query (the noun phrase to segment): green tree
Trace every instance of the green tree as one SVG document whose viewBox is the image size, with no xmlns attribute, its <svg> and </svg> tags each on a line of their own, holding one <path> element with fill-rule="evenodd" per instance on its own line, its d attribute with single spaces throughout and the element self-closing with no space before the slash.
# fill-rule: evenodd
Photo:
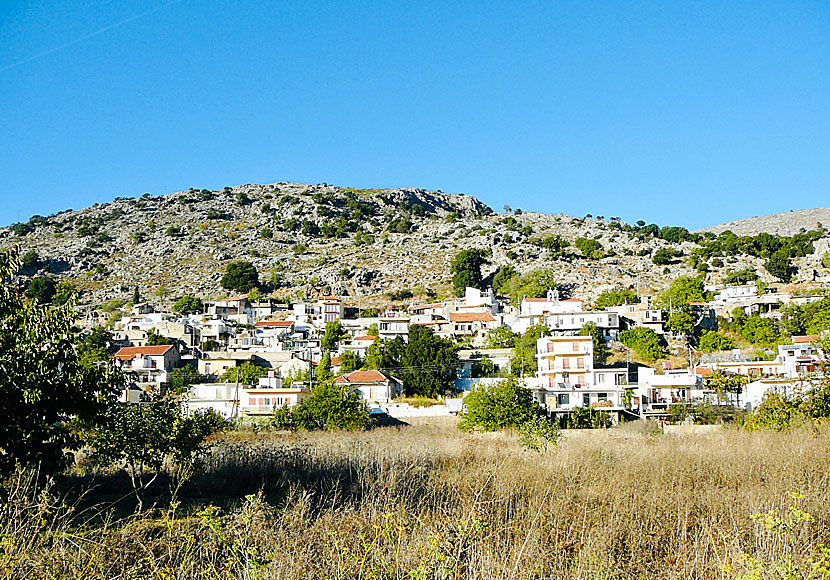
<svg viewBox="0 0 830 580">
<path fill-rule="evenodd" d="M 603 291 L 597 298 L 595 302 L 595 307 L 600 309 L 627 304 L 635 304 L 639 301 L 636 290 L 629 288 L 614 288 Z"/>
<path fill-rule="evenodd" d="M 756 344 L 766 346 L 774 346 L 781 338 L 780 332 L 776 323 L 771 320 L 755 315 L 747 317 L 741 328 L 741 334 L 742 338 L 751 344 Z"/>
<path fill-rule="evenodd" d="M 376 337 L 379 336 L 379 332 L 378 325 L 377 323 L 373 323 L 368 327 L 367 331 L 367 335 Z"/>
<path fill-rule="evenodd" d="M 674 310 L 687 307 L 690 302 L 703 301 L 706 299 L 704 288 L 703 277 L 680 276 L 669 287 L 659 294 L 654 304 L 664 310 Z"/>
<path fill-rule="evenodd" d="M 477 428 L 487 431 L 493 431 L 518 427 L 537 416 L 540 412 L 540 408 L 533 401 L 529 390 L 520 386 L 516 380 L 511 378 L 495 385 L 487 386 L 482 385 L 476 388 L 464 398 L 464 409 L 461 414 L 461 420 L 458 425 L 460 429 L 467 431 Z"/>
<path fill-rule="evenodd" d="M 147 337 L 146 346 L 153 346 L 172 345 L 176 342 L 174 339 L 160 335 L 155 329 L 150 329 L 147 333 Z"/>
<path fill-rule="evenodd" d="M 359 430 L 369 428 L 372 423 L 366 404 L 357 392 L 349 391 L 346 387 L 332 381 L 325 381 L 317 384 L 308 398 L 302 401 L 290 411 L 290 422 L 295 428 L 305 430 Z"/>
<path fill-rule="evenodd" d="M 330 351 L 327 349 L 324 355 L 317 367 L 316 372 L 316 379 L 319 381 L 328 381 L 334 378 L 332 371 L 332 365 Z"/>
<path fill-rule="evenodd" d="M 15 293 L 9 280 L 20 268 L 18 249 L 0 251 L 0 407 L 4 414 L 0 427 L 0 476 L 4 477 L 20 466 L 38 466 L 41 473 L 48 474 L 55 473 L 70 464 L 74 458 L 72 451 L 80 448 L 81 442 L 71 424 L 74 420 L 94 422 L 113 401 L 124 384 L 122 374 L 111 364 L 85 366 L 75 348 L 79 340 L 74 323 L 74 313 L 66 306 L 49 309 L 36 303 L 23 300 Z"/>
<path fill-rule="evenodd" d="M 407 395 L 418 395 L 434 398 L 444 394 L 452 388 L 455 380 L 459 364 L 458 349 L 451 341 L 436 336 L 431 328 L 421 325 L 411 325 L 409 330 L 408 339 L 401 358 L 401 369 L 392 373 L 404 382 Z"/>
<path fill-rule="evenodd" d="M 510 265 L 505 265 L 500 267 L 493 279 L 493 288 L 496 293 L 500 295 L 508 295 L 510 292 L 510 284 L 513 279 L 518 276 L 518 273 L 514 267 Z"/>
<path fill-rule="evenodd" d="M 340 357 L 340 371 L 343 375 L 359 369 L 363 366 L 364 362 L 363 360 L 357 352 L 352 350 L 346 350 Z"/>
<path fill-rule="evenodd" d="M 587 322 L 579 332 L 579 336 L 591 336 L 593 345 L 593 361 L 595 366 L 600 366 L 604 365 L 610 353 L 602 332 L 596 324 L 592 322 Z"/>
<path fill-rule="evenodd" d="M 580 237 L 574 241 L 574 244 L 577 248 L 586 258 L 593 259 L 598 259 L 604 257 L 603 247 L 601 243 L 595 239 Z"/>
<path fill-rule="evenodd" d="M 259 286 L 259 275 L 255 266 L 250 261 L 235 261 L 227 265 L 226 272 L 221 280 L 221 286 L 226 289 L 247 292 Z"/>
<path fill-rule="evenodd" d="M 321 346 L 326 349 L 335 349 L 340 341 L 344 339 L 347 335 L 347 334 L 343 328 L 341 323 L 338 319 L 337 321 L 330 321 L 326 323 L 324 336 L 321 341 Z"/>
<path fill-rule="evenodd" d="M 173 392 L 177 395 L 180 395 L 186 391 L 191 385 L 200 383 L 201 379 L 196 369 L 190 365 L 186 365 L 180 368 L 172 370 L 170 374 Z"/>
<path fill-rule="evenodd" d="M 57 284 L 55 294 L 52 300 L 53 304 L 58 305 L 64 305 L 74 300 L 78 293 L 76 287 L 71 283 L 67 281 L 62 281 Z"/>
<path fill-rule="evenodd" d="M 694 331 L 694 320 L 687 310 L 678 310 L 670 315 L 666 323 L 666 329 L 675 334 L 691 335 Z"/>
<path fill-rule="evenodd" d="M 663 350 L 658 335 L 651 329 L 640 327 L 620 332 L 619 337 L 620 342 L 633 350 L 637 355 L 646 360 L 656 360 L 662 356 Z"/>
<path fill-rule="evenodd" d="M 538 324 L 531 327 L 517 339 L 514 349 L 514 354 L 510 361 L 510 373 L 512 377 L 531 376 L 535 374 L 537 370 L 537 362 L 536 358 L 537 350 L 537 342 L 539 338 L 550 335 L 550 331 L 546 325 Z"/>
<path fill-rule="evenodd" d="M 54 279 L 44 276 L 38 276 L 31 280 L 25 292 L 26 297 L 36 300 L 40 304 L 46 304 L 51 302 L 56 293 L 56 285 Z"/>
<path fill-rule="evenodd" d="M 41 261 L 38 254 L 35 250 L 30 250 L 23 255 L 21 267 L 26 270 L 30 272 L 36 272 L 41 266 Z"/>
<path fill-rule="evenodd" d="M 203 303 L 199 298 L 191 294 L 186 294 L 179 299 L 173 306 L 173 311 L 181 315 L 185 315 L 201 313 L 203 310 Z"/>
<path fill-rule="evenodd" d="M 541 246 L 548 250 L 553 258 L 559 258 L 563 256 L 570 245 L 568 241 L 557 235 L 552 235 L 541 240 Z"/>
<path fill-rule="evenodd" d="M 257 385 L 260 378 L 267 376 L 267 372 L 264 368 L 256 366 L 251 361 L 246 361 L 241 365 L 227 369 L 221 376 L 221 382 L 230 383 L 250 384 Z"/>
<path fill-rule="evenodd" d="M 765 269 L 779 280 L 783 282 L 790 282 L 793 276 L 794 269 L 791 264 L 790 253 L 787 249 L 783 248 L 772 254 L 764 265 Z"/>
<path fill-rule="evenodd" d="M 518 333 L 513 333 L 507 326 L 501 326 L 489 331 L 487 335 L 487 348 L 514 348 L 516 342 L 519 337 Z"/>
<path fill-rule="evenodd" d="M 700 349 L 707 352 L 726 350 L 730 350 L 734 348 L 734 340 L 730 337 L 715 331 L 708 331 L 701 336 L 699 344 Z"/>
<path fill-rule="evenodd" d="M 178 404 L 172 401 L 163 401 L 150 404 L 115 404 L 110 407 L 104 420 L 87 431 L 86 442 L 89 448 L 89 460 L 97 466 L 120 466 L 129 474 L 137 504 L 137 512 L 143 509 L 144 493 L 158 477 L 166 459 L 170 458 L 176 467 L 173 475 L 178 477 L 177 488 L 182 484 L 181 479 L 189 477 L 208 450 L 206 442 L 207 437 L 224 426 L 224 422 L 214 413 L 197 413 L 189 417 L 182 416 Z"/>
<path fill-rule="evenodd" d="M 523 275 L 512 278 L 509 285 L 509 294 L 513 303 L 519 305 L 522 298 L 532 298 L 545 297 L 548 291 L 556 288 L 556 279 L 554 270 L 550 268 L 539 269 L 533 270 Z"/>
<path fill-rule="evenodd" d="M 478 249 L 471 249 L 459 252 L 451 262 L 451 270 L 453 275 L 452 282 L 455 292 L 457 296 L 463 296 L 465 291 L 466 287 L 481 288 L 482 284 L 482 278 L 481 267 L 487 263 L 487 257 L 488 253 L 484 250 Z"/>
<path fill-rule="evenodd" d="M 668 248 L 661 248 L 656 251 L 652 257 L 652 262 L 657 265 L 667 265 L 671 263 L 676 257 L 682 256 L 682 252 Z"/>
</svg>

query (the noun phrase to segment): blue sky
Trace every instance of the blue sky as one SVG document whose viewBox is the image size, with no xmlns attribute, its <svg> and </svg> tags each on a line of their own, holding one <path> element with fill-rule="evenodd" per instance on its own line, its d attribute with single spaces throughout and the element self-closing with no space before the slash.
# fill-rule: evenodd
<svg viewBox="0 0 830 580">
<path fill-rule="evenodd" d="M 5 0 L 0 11 L 0 225 L 125 196 L 278 181 L 322 182 L 353 187 L 412 186 L 475 195 L 492 206 L 581 215 L 588 213 L 695 228 L 753 215 L 830 205 L 830 4 L 823 2 L 503 2 L 215 2 L 140 0 L 20 2 Z"/>
</svg>

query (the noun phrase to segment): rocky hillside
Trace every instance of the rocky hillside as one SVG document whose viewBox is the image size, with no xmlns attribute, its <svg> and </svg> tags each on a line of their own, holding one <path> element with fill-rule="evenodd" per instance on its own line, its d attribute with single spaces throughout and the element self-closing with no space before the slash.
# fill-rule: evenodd
<svg viewBox="0 0 830 580">
<path fill-rule="evenodd" d="M 461 249 L 482 248 L 493 250 L 486 274 L 491 274 L 508 263 L 521 272 L 543 267 L 554 269 L 557 278 L 572 294 L 588 299 L 612 285 L 639 286 L 646 293 L 659 289 L 678 276 L 695 273 L 685 259 L 696 245 L 687 241 L 675 245 L 655 237 L 639 237 L 619 227 L 620 223 L 539 213 L 497 214 L 474 197 L 413 189 L 358 190 L 322 184 L 277 183 L 269 185 L 245 185 L 214 191 L 192 189 L 163 196 L 122 199 L 76 211 L 69 211 L 0 229 L 0 247 L 20 246 L 23 252 L 34 250 L 51 276 L 74 283 L 81 291 L 79 307 L 92 307 L 108 299 L 129 298 L 136 286 L 144 298 L 165 303 L 187 292 L 207 298 L 228 295 L 219 282 L 229 261 L 244 259 L 255 263 L 261 278 L 278 295 L 315 295 L 322 292 L 361 297 L 363 305 L 385 303 L 384 293 L 410 289 L 415 299 L 450 293 L 450 261 Z M 552 234 L 572 242 L 579 237 L 599 240 L 605 257 L 589 259 L 571 247 L 565 255 L 555 255 L 539 242 Z M 771 282 L 758 258 L 727 258 L 721 266 L 711 268 L 708 280 L 717 282 L 725 272 L 750 265 Z M 670 266 L 655 266 L 650 255 L 660 248 L 672 248 L 679 255 Z M 800 273 L 808 279 L 820 263 L 815 255 L 799 259 Z M 24 285 L 28 277 L 20 275 L 16 283 Z"/>
<path fill-rule="evenodd" d="M 830 227 L 830 208 L 814 208 L 808 209 L 794 210 L 787 212 L 762 216 L 757 216 L 729 222 L 700 230 L 700 232 L 712 232 L 717 234 L 727 230 L 739 235 L 756 235 L 763 232 L 780 235 L 791 236 L 800 232 Z"/>
</svg>

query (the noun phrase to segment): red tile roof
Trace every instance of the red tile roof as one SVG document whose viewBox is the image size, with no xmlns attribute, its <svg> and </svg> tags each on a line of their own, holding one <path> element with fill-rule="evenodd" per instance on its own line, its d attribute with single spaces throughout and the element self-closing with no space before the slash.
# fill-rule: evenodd
<svg viewBox="0 0 830 580">
<path fill-rule="evenodd" d="M 489 312 L 481 312 L 465 313 L 457 312 L 455 313 L 450 313 L 450 322 L 473 322 L 477 321 L 484 322 L 491 322 L 496 320 Z"/>
<path fill-rule="evenodd" d="M 550 301 L 546 298 L 524 298 L 523 300 L 527 302 L 548 302 Z"/>
<path fill-rule="evenodd" d="M 363 336 L 357 336 L 352 339 L 354 341 L 373 341 L 378 337 L 374 336 L 365 335 Z"/>
<path fill-rule="evenodd" d="M 259 321 L 254 324 L 255 327 L 264 328 L 272 327 L 275 328 L 287 328 L 293 325 L 295 323 L 292 321 Z"/>
<path fill-rule="evenodd" d="M 114 356 L 115 358 L 124 359 L 128 359 L 137 356 L 156 356 L 163 355 L 174 346 L 172 345 L 161 345 L 157 346 L 133 347 L 122 347 Z"/>
<path fill-rule="evenodd" d="M 346 375 L 342 375 L 335 378 L 335 382 L 342 383 L 384 383 L 389 380 L 387 377 L 377 370 L 370 370 L 368 371 L 354 371 Z"/>
<path fill-rule="evenodd" d="M 811 343 L 819 340 L 819 335 L 803 335 L 801 336 L 792 336 L 793 344 Z"/>
</svg>

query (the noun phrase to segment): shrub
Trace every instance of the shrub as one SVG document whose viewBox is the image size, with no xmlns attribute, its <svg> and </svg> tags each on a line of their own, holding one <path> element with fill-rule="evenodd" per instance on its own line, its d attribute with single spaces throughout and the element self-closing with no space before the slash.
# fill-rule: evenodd
<svg viewBox="0 0 830 580">
<path fill-rule="evenodd" d="M 604 309 L 608 307 L 629 304 L 635 304 L 639 301 L 636 290 L 629 288 L 614 288 L 603 291 L 597 298 L 595 302 L 595 306 L 600 309 Z"/>
<path fill-rule="evenodd" d="M 705 333 L 701 336 L 699 345 L 701 350 L 708 352 L 724 350 L 729 350 L 734 348 L 734 340 L 730 337 L 715 331 L 710 331 Z"/>
<path fill-rule="evenodd" d="M 464 398 L 464 409 L 461 415 L 461 420 L 458 425 L 461 430 L 471 430 L 475 428 L 491 431 L 517 427 L 536 417 L 540 411 L 539 407 L 532 399 L 529 390 L 520 386 L 516 380 L 512 378 L 491 386 L 480 385 Z"/>
<path fill-rule="evenodd" d="M 199 298 L 191 294 L 188 294 L 183 296 L 177 301 L 173 307 L 173 311 L 182 315 L 194 314 L 202 312 L 203 308 L 203 303 Z"/>
<path fill-rule="evenodd" d="M 628 347 L 634 350 L 636 354 L 646 360 L 654 360 L 661 357 L 663 352 L 658 335 L 651 329 L 641 327 L 637 327 L 632 329 L 623 331 L 619 333 L 619 340 Z"/>
<path fill-rule="evenodd" d="M 574 244 L 586 258 L 593 259 L 598 259 L 603 257 L 603 246 L 598 240 L 580 237 L 575 240 Z"/>
<path fill-rule="evenodd" d="M 561 433 L 558 422 L 550 418 L 538 415 L 520 425 L 519 431 L 520 431 L 519 443 L 521 446 L 534 451 L 543 452 L 547 450 L 549 446 L 557 446 Z"/>
<path fill-rule="evenodd" d="M 225 274 L 221 280 L 222 287 L 229 290 L 236 290 L 242 292 L 247 292 L 254 288 L 258 287 L 259 283 L 258 271 L 254 265 L 248 261 L 238 261 L 228 264 Z"/>
<path fill-rule="evenodd" d="M 54 279 L 44 276 L 38 276 L 31 280 L 25 292 L 26 296 L 35 300 L 40 304 L 50 303 L 56 294 L 56 285 Z"/>
<path fill-rule="evenodd" d="M 326 381 L 316 385 L 309 397 L 301 402 L 290 411 L 290 422 L 294 428 L 304 430 L 360 430 L 369 428 L 372 424 L 366 404 L 361 398 L 360 394 L 332 381 Z"/>
</svg>

